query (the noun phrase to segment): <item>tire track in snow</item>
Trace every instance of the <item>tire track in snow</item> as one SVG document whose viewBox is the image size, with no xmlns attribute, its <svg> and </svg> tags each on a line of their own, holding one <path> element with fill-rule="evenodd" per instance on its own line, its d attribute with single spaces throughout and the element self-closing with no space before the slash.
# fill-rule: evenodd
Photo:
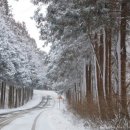
<svg viewBox="0 0 130 130">
<path fill-rule="evenodd" d="M 33 123 L 32 128 L 31 130 L 36 130 L 36 125 L 38 121 L 39 118 L 44 111 L 45 113 L 45 110 L 44 110 L 38 114 L 35 119 Z M 53 98 L 53 104 L 48 108 L 53 108 L 55 105 L 55 100 Z M 49 101 L 49 98 L 48 99 Z M 47 101 L 47 103 L 48 103 L 48 102 Z"/>
<path fill-rule="evenodd" d="M 29 113 L 29 112 L 42 109 L 47 105 L 49 98 L 49 97 L 46 98 L 46 102 L 45 99 L 45 97 L 43 97 L 40 103 L 36 106 L 32 108 L 24 110 L 16 111 L 8 113 L 2 114 L 0 114 L 0 130 L 4 127 L 9 124 L 16 119 L 24 115 L 25 114 Z"/>
<path fill-rule="evenodd" d="M 32 126 L 32 129 L 30 130 L 35 130 L 37 121 L 40 116 L 44 111 L 43 111 L 39 113 L 37 117 L 36 117 Z"/>
</svg>

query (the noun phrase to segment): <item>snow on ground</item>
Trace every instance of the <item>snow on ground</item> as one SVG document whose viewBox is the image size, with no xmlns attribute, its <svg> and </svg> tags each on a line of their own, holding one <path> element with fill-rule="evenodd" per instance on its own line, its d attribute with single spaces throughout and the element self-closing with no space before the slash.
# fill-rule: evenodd
<svg viewBox="0 0 130 130">
<path fill-rule="evenodd" d="M 38 119 L 36 123 L 36 129 L 34 130 L 91 130 L 86 128 L 85 128 L 82 121 L 75 118 L 74 119 L 74 115 L 67 111 L 66 105 L 65 101 L 61 101 L 64 99 L 61 99 L 60 104 L 59 106 L 59 101 L 58 96 L 55 92 L 51 91 L 40 91 L 36 90 L 35 93 L 33 100 L 29 103 L 18 109 L 26 109 L 27 107 L 32 107 L 32 105 L 36 104 L 40 101 L 42 96 L 46 96 L 49 95 L 53 98 L 52 99 L 50 103 L 49 107 L 46 107 L 41 110 L 38 110 L 30 112 L 29 113 L 24 115 L 16 120 L 15 120 L 7 126 L 2 129 L 3 130 L 18 130 L 16 129 L 23 130 L 32 130 L 32 126 L 36 117 L 41 113 L 41 114 Z M 33 103 L 34 101 L 34 104 Z M 30 103 L 30 106 L 29 105 Z"/>
<path fill-rule="evenodd" d="M 38 122 L 36 126 L 37 130 L 85 130 L 84 126 L 83 126 L 82 122 L 79 121 L 73 118 L 73 115 L 68 112 L 65 106 L 65 101 L 60 100 L 60 106 L 59 103 L 59 99 L 56 97 L 58 97 L 57 94 L 55 98 L 54 96 L 55 101 L 54 99 L 54 104 L 51 105 L 55 105 L 52 108 L 48 109 L 42 113 L 42 114 L 38 120 Z"/>
</svg>

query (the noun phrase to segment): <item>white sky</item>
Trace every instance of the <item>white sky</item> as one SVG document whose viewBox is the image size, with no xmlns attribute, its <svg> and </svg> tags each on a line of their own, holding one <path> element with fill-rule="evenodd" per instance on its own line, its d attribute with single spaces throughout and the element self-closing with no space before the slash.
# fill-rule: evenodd
<svg viewBox="0 0 130 130">
<path fill-rule="evenodd" d="M 20 1 L 12 0 L 8 0 L 10 6 L 11 4 L 12 8 L 12 12 L 15 20 L 21 22 L 25 22 L 27 29 L 31 37 L 35 39 L 37 44 L 38 48 L 40 48 L 40 49 L 45 51 L 48 52 L 50 47 L 49 46 L 44 48 L 42 46 L 44 41 L 39 40 L 39 34 L 40 36 L 38 29 L 37 29 L 35 21 L 30 18 L 34 15 L 34 11 L 35 11 L 37 7 L 33 5 L 30 1 L 31 0 L 18 0 Z M 46 14 L 46 7 L 48 6 L 43 6 L 43 10 L 42 8 L 43 14 Z"/>
</svg>

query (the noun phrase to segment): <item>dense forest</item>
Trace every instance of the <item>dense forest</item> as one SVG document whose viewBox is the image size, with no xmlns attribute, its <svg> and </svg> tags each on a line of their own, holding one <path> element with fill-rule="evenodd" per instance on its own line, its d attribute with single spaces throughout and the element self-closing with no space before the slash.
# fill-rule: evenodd
<svg viewBox="0 0 130 130">
<path fill-rule="evenodd" d="M 47 41 L 43 44 L 47 45 L 51 43 L 51 48 L 48 54 L 38 49 L 35 40 L 28 34 L 25 23 L 19 23 L 14 20 L 9 7 L 7 0 L 1 0 L 0 3 L 0 80 L 4 81 L 7 83 L 28 88 L 52 89 L 61 94 L 65 94 L 67 99 L 68 107 L 71 110 L 92 123 L 99 124 L 106 122 L 115 127 L 119 127 L 128 128 L 130 124 L 130 69 L 130 0 L 30 0 L 33 4 L 38 6 L 33 18 L 36 22 L 37 26 L 40 30 L 40 39 Z M 10 86 L 9 91 L 13 94 L 15 89 L 15 96 L 8 95 L 9 98 L 12 97 L 9 102 L 9 106 L 12 107 L 12 101 L 15 107 L 19 102 L 14 100 L 14 97 L 19 97 L 19 93 L 21 95 L 30 95 L 26 101 L 32 98 L 32 89 L 29 93 L 25 93 L 25 89 L 18 90 Z M 42 10 L 42 4 L 48 4 L 46 17 L 44 17 Z M 3 82 L 0 88 L 1 103 L 2 105 L 3 98 L 2 91 L 6 91 Z M 24 97 L 19 98 L 20 105 L 23 105 L 25 101 L 20 99 Z"/>
<path fill-rule="evenodd" d="M 129 124 L 129 91 L 130 79 L 129 75 L 130 71 L 130 54 L 130 39 L 130 1 L 128 0 L 31 0 L 35 4 L 40 6 L 35 13 L 34 18 L 37 23 L 37 25 L 40 29 L 41 39 L 46 40 L 45 44 L 52 43 L 51 49 L 49 54 L 46 60 L 48 66 L 46 76 L 48 80 L 48 84 L 51 84 L 54 89 L 58 90 L 62 93 L 66 93 L 67 98 L 69 106 L 72 108 L 83 117 L 90 119 L 93 121 L 108 121 L 118 127 L 123 126 L 121 125 L 128 126 Z M 43 17 L 41 7 L 42 2 L 48 4 L 47 14 L 46 17 Z"/>
<path fill-rule="evenodd" d="M 12 84 L 16 84 L 18 86 L 22 86 L 39 88 L 43 88 L 45 76 L 44 60 L 46 56 L 46 52 L 40 51 L 37 47 L 35 40 L 31 38 L 26 29 L 26 27 L 25 23 L 17 23 L 13 18 L 10 9 L 8 5 L 8 1 L 6 0 L 1 0 L 0 3 L 0 79 L 1 79 Z"/>
<path fill-rule="evenodd" d="M 26 27 L 25 23 L 19 23 L 14 20 L 9 7 L 8 2 L 7 0 L 1 0 L 0 3 L 0 108 L 4 109 L 7 108 L 13 108 L 21 106 L 28 102 L 32 98 L 33 94 L 33 88 L 44 88 L 45 80 L 45 72 L 46 70 L 44 66 L 44 60 L 46 56 L 46 52 L 40 51 L 37 47 L 35 40 L 31 38 L 26 29 Z"/>
</svg>

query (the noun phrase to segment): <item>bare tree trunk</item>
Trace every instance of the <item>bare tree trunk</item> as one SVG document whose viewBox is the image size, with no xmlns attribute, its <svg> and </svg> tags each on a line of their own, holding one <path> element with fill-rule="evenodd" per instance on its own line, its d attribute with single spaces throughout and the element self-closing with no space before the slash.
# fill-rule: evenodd
<svg viewBox="0 0 130 130">
<path fill-rule="evenodd" d="M 121 53 L 120 51 L 121 59 L 121 73 L 120 71 L 121 79 L 121 114 L 124 116 L 128 117 L 127 102 L 127 95 L 126 80 L 126 30 L 128 10 L 127 2 L 124 0 L 121 5 L 121 18 L 120 33 L 120 39 L 121 37 L 120 41 Z"/>
<path fill-rule="evenodd" d="M 11 98 L 12 97 L 11 93 L 12 95 L 11 91 L 11 87 L 9 85 L 9 89 L 8 96 L 9 94 L 8 99 L 8 107 L 11 108 L 11 103 L 12 105 Z"/>
<path fill-rule="evenodd" d="M 0 80 L 0 109 L 2 104 L 1 102 L 1 98 L 2 90 L 2 82 Z"/>
<path fill-rule="evenodd" d="M 16 87 L 15 94 L 15 107 L 17 107 L 18 103 L 18 97 L 17 99 L 18 95 L 18 91 Z"/>
<path fill-rule="evenodd" d="M 16 87 L 12 86 L 12 108 L 14 108 L 15 104 L 15 97 L 14 92 L 15 88 Z"/>
<path fill-rule="evenodd" d="M 100 73 L 99 72 L 99 68 L 97 64 L 97 70 L 96 68 L 97 72 L 97 86 L 98 92 L 99 106 L 101 119 L 103 120 L 107 119 L 107 118 L 106 103 L 104 95 L 103 84 L 103 79 Z M 97 57 L 98 60 L 100 64 L 101 72 L 103 72 L 103 37 L 101 33 L 100 40 L 100 44 L 99 46 L 97 42 L 95 45 L 95 50 Z M 98 42 L 98 39 L 97 40 Z"/>
<path fill-rule="evenodd" d="M 112 30 L 109 28 L 108 27 L 106 31 L 107 35 L 107 40 L 106 41 L 107 47 L 106 52 L 107 50 L 108 56 L 105 58 L 109 59 L 107 61 L 107 69 L 108 69 L 106 74 L 107 76 L 108 81 L 107 88 L 108 91 L 107 96 L 107 101 L 109 116 L 110 118 L 114 118 L 115 117 L 114 114 L 113 106 L 114 108 L 113 104 L 114 106 L 113 102 L 112 91 L 112 63 L 111 62 L 112 54 L 111 50 L 112 46 Z"/>
<path fill-rule="evenodd" d="M 87 68 L 86 67 L 87 71 L 85 72 L 89 73 L 85 75 L 88 75 L 86 78 L 88 86 L 87 84 L 87 96 L 86 94 L 87 100 L 87 116 L 88 114 L 91 118 L 93 115 L 93 102 L 92 89 L 92 76 L 91 75 L 92 71 L 91 62 Z"/>
<path fill-rule="evenodd" d="M 1 95 L 1 108 L 4 108 L 5 104 L 5 97 L 6 87 L 6 83 L 4 82 L 2 82 Z"/>
</svg>

